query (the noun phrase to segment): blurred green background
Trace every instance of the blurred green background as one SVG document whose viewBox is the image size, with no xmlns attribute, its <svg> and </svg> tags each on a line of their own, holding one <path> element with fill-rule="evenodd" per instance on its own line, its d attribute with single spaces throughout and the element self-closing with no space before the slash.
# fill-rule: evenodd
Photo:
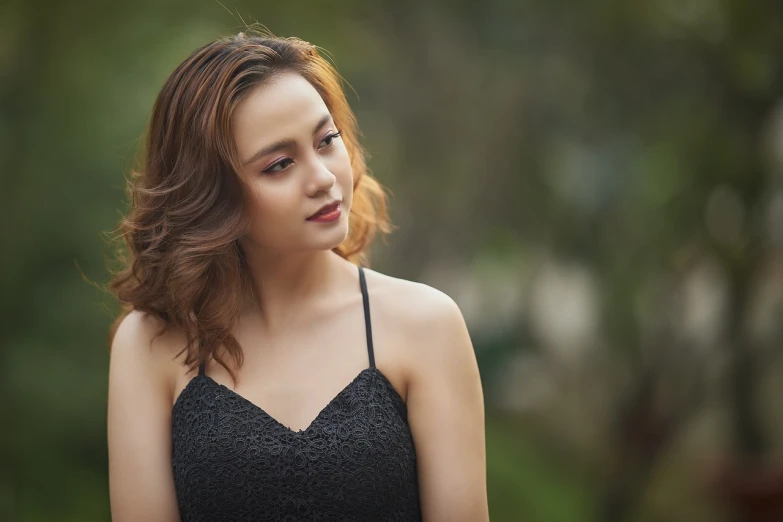
<svg viewBox="0 0 783 522">
<path fill-rule="evenodd" d="M 29 2 L 5 0 L 0 5 L 0 245 L 0 521 L 108 521 L 109 516 L 105 422 L 108 359 L 107 328 L 117 308 L 106 294 L 81 278 L 106 283 L 106 236 L 126 208 L 123 186 L 156 95 L 168 74 L 196 47 L 258 20 L 279 35 L 300 37 L 327 49 L 354 90 L 348 93 L 363 130 L 373 172 L 393 193 L 391 216 L 400 229 L 374 248 L 373 268 L 428 283 L 450 294 L 460 305 L 471 330 L 486 390 L 489 509 L 493 522 L 650 521 L 673 522 L 783 520 L 783 349 L 783 3 L 778 0 L 677 0 L 568 2 L 561 0 L 255 2 L 210 0 Z"/>
</svg>

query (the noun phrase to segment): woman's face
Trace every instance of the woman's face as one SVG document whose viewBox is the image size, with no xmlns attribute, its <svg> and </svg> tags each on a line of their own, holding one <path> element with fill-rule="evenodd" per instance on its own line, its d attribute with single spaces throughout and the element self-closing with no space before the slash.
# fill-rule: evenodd
<svg viewBox="0 0 783 522">
<path fill-rule="evenodd" d="M 314 87 L 299 74 L 288 72 L 276 75 L 270 82 L 256 88 L 236 109 L 232 122 L 234 138 L 243 173 L 251 188 L 251 231 L 242 241 L 242 247 L 282 253 L 333 249 L 344 241 L 348 233 L 348 217 L 352 201 L 352 170 L 348 153 L 326 105 Z M 319 221 L 311 219 L 324 205 L 339 202 L 339 211 L 330 213 Z"/>
</svg>

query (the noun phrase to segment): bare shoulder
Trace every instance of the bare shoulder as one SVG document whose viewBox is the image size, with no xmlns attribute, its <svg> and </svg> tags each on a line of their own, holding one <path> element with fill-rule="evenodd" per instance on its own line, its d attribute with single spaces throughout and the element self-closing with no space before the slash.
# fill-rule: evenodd
<svg viewBox="0 0 783 522">
<path fill-rule="evenodd" d="M 456 350 L 472 350 L 463 316 L 456 302 L 444 292 L 425 284 L 394 277 L 371 270 L 366 270 L 374 323 L 381 322 L 384 333 L 392 337 L 399 346 L 408 347 L 419 362 L 423 356 L 437 360 Z"/>
<path fill-rule="evenodd" d="M 456 303 L 446 294 L 427 285 L 402 280 L 372 272 L 367 276 L 372 306 L 381 311 L 380 321 L 384 332 L 396 346 L 383 344 L 388 350 L 397 349 L 405 355 L 407 417 L 417 454 L 417 472 L 423 519 L 432 520 L 467 521 L 488 521 L 483 392 L 475 353 L 462 315 Z"/>
<path fill-rule="evenodd" d="M 111 351 L 113 353 L 118 350 L 134 350 L 129 346 L 137 346 L 141 344 L 149 346 L 156 335 L 160 332 L 163 325 L 156 319 L 148 314 L 139 311 L 133 310 L 121 320 L 115 333 L 112 343 Z"/>
<path fill-rule="evenodd" d="M 112 342 L 111 351 L 112 355 L 118 351 L 124 356 L 145 358 L 147 357 L 167 359 L 176 354 L 178 348 L 183 339 L 180 333 L 171 328 L 166 328 L 162 321 L 146 313 L 134 310 L 124 317 L 117 328 Z"/>
<path fill-rule="evenodd" d="M 368 277 L 368 286 L 375 285 L 376 295 L 370 288 L 371 305 L 382 310 L 380 320 L 385 333 L 395 346 L 383 344 L 389 350 L 397 349 L 404 355 L 405 365 L 407 418 L 417 453 L 417 472 L 423 519 L 432 520 L 467 521 L 488 521 L 483 390 L 475 353 L 465 322 L 457 304 L 445 293 L 426 285 L 371 273 Z"/>
<path fill-rule="evenodd" d="M 369 292 L 372 297 L 373 305 L 382 306 L 387 312 L 393 312 L 400 319 L 405 320 L 413 324 L 420 323 L 426 323 L 432 326 L 431 321 L 442 322 L 453 321 L 457 316 L 461 317 L 461 313 L 455 301 L 445 293 L 428 285 L 391 276 L 369 269 L 365 269 Z"/>
<path fill-rule="evenodd" d="M 134 378 L 149 383 L 155 383 L 167 390 L 173 391 L 176 368 L 179 364 L 175 362 L 178 353 L 184 346 L 184 342 L 178 332 L 164 329 L 162 322 L 146 313 L 132 310 L 120 323 L 112 340 L 110 353 L 111 363 L 110 374 L 132 374 Z"/>
<path fill-rule="evenodd" d="M 139 312 L 131 312 L 120 323 L 112 341 L 109 370 L 107 421 L 107 433 L 109 464 L 109 483 L 112 520 L 178 520 L 176 497 L 171 467 L 171 426 L 174 343 L 171 334 L 158 335 L 162 325 L 152 317 Z"/>
</svg>

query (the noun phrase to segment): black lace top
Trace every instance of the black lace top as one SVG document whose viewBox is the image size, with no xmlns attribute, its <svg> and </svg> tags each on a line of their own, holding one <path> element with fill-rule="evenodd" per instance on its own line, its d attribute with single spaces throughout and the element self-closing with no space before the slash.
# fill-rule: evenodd
<svg viewBox="0 0 783 522">
<path fill-rule="evenodd" d="M 370 365 L 332 399 L 305 430 L 294 431 L 280 423 L 258 406 L 205 375 L 203 366 L 178 397 L 172 410 L 173 470 L 181 522 L 258 521 L 421 521 L 415 451 L 407 420 L 406 405 L 383 373 L 375 367 L 365 273 L 359 267 L 359 278 L 363 299 Z"/>
</svg>

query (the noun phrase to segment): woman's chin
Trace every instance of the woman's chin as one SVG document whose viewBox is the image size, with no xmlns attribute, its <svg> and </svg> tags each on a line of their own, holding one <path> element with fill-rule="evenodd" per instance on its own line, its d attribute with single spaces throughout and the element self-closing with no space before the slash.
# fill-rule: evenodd
<svg viewBox="0 0 783 522">
<path fill-rule="evenodd" d="M 312 248 L 320 250 L 332 250 L 340 246 L 348 237 L 348 226 L 341 226 L 329 231 L 322 231 L 321 237 L 313 238 Z"/>
</svg>

